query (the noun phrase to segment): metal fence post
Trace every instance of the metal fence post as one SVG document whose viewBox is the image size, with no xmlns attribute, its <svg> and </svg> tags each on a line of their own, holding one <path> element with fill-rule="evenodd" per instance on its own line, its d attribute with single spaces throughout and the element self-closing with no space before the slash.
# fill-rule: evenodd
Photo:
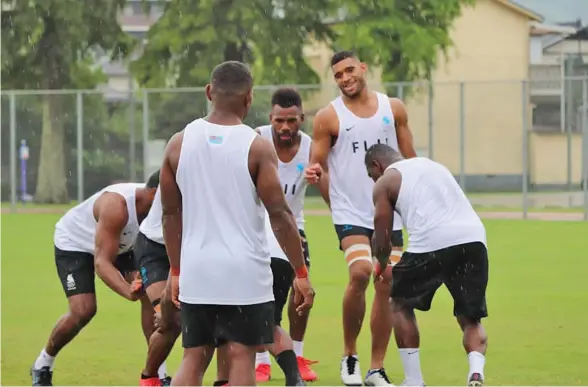
<svg viewBox="0 0 588 387">
<path fill-rule="evenodd" d="M 583 181 L 581 182 L 583 186 L 584 196 L 584 220 L 588 222 L 588 121 L 587 117 L 588 99 L 588 79 L 584 79 L 582 83 L 583 85 L 583 91 L 582 95 L 583 99 L 582 106 L 582 144 L 583 144 L 582 148 L 583 160 L 582 171 Z"/>
<path fill-rule="evenodd" d="M 143 157 L 143 171 L 144 173 L 143 180 L 147 181 L 149 173 L 147 168 L 148 162 L 148 152 L 149 130 L 149 109 L 148 90 L 144 88 L 143 93 L 143 104 L 142 109 L 143 123 L 142 127 Z"/>
<path fill-rule="evenodd" d="M 136 181 L 136 152 L 135 113 L 135 97 L 133 87 L 132 78 L 129 78 L 130 89 L 129 90 L 129 132 L 129 157 L 130 161 L 129 166 L 130 168 L 129 173 L 129 177 L 130 181 Z"/>
<path fill-rule="evenodd" d="M 459 128 L 459 137 L 460 159 L 459 161 L 460 175 L 459 183 L 461 188 L 465 193 L 466 189 L 465 164 L 465 94 L 465 83 L 460 81 L 460 100 L 459 115 L 460 119 Z"/>
<path fill-rule="evenodd" d="M 522 171 L 522 202 L 523 218 L 527 220 L 528 214 L 528 179 L 529 175 L 528 154 L 528 104 L 527 81 L 523 81 L 522 84 L 521 100 L 522 104 Z"/>
<path fill-rule="evenodd" d="M 404 100 L 404 87 L 403 83 L 398 83 L 397 86 L 397 98 L 401 100 Z"/>
<path fill-rule="evenodd" d="M 432 161 L 434 158 L 434 140 L 433 136 L 434 120 L 434 87 L 433 82 L 429 79 L 428 86 L 428 145 L 428 156 Z"/>
<path fill-rule="evenodd" d="M 11 92 L 9 101 L 10 119 L 9 129 L 10 139 L 10 184 L 11 206 L 11 210 L 13 213 L 16 212 L 17 193 L 17 188 L 16 165 L 17 161 L 16 140 L 16 107 L 15 94 Z"/>
<path fill-rule="evenodd" d="M 84 199 L 84 182 L 83 159 L 83 96 L 81 92 L 77 92 L 76 99 L 76 105 L 77 123 L 76 127 L 77 135 L 76 133 L 77 147 L 77 198 L 78 202 L 82 202 Z"/>
</svg>

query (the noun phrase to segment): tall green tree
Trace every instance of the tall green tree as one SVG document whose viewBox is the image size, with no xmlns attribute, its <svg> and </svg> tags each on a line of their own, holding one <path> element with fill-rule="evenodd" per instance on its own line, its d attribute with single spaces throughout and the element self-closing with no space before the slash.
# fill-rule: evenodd
<svg viewBox="0 0 588 387">
<path fill-rule="evenodd" d="M 213 66 L 224 60 L 238 60 L 252 64 L 257 84 L 314 83 L 320 78 L 309 66 L 303 53 L 303 47 L 312 40 L 327 43 L 334 49 L 355 49 L 368 64 L 383 66 L 384 81 L 409 81 L 427 77 L 435 66 L 440 50 L 444 52 L 451 46 L 450 29 L 455 19 L 460 15 L 462 6 L 475 4 L 473 0 L 310 0 L 302 2 L 283 0 L 251 0 L 247 1 L 227 0 L 170 0 L 163 16 L 149 32 L 144 55 L 133 66 L 141 84 L 149 85 L 202 86 Z"/>
<path fill-rule="evenodd" d="M 118 12 L 125 6 L 125 0 L 87 0 L 81 1 L 59 0 L 16 0 L 12 10 L 2 13 L 1 24 L 2 38 L 2 89 L 40 89 L 57 90 L 67 88 L 93 88 L 104 79 L 94 63 L 100 53 L 108 53 L 114 59 L 126 56 L 132 47 L 133 40 L 122 31 L 117 21 Z M 39 167 L 36 188 L 35 201 L 43 203 L 68 203 L 68 198 L 64 143 L 63 96 L 54 93 L 43 95 L 42 108 L 42 134 Z"/>
</svg>

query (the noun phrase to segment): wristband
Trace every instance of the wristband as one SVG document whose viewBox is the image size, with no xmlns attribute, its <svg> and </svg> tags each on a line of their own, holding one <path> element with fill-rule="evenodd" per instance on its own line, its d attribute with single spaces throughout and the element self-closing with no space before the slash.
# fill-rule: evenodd
<svg viewBox="0 0 588 387">
<path fill-rule="evenodd" d="M 303 264 L 302 266 L 294 270 L 297 278 L 307 278 L 308 276 L 308 270 L 306 266 L 306 265 Z"/>
<path fill-rule="evenodd" d="M 171 267 L 170 270 L 171 275 L 174 276 L 179 276 L 180 274 L 180 269 L 178 268 Z"/>
</svg>

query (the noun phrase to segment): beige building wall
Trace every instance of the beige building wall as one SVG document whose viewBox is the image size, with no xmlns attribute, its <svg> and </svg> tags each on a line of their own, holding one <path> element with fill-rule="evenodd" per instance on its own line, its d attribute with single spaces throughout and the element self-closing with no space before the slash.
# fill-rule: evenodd
<svg viewBox="0 0 588 387">
<path fill-rule="evenodd" d="M 476 6 L 464 9 L 460 18 L 456 20 L 452 33 L 454 48 L 450 50 L 448 61 L 440 56 L 438 69 L 434 72 L 433 133 L 432 146 L 434 158 L 443 163 L 456 175 L 460 172 L 460 95 L 463 86 L 465 146 L 465 174 L 470 175 L 520 175 L 522 171 L 522 139 L 523 107 L 522 80 L 528 78 L 529 60 L 529 16 L 515 10 L 496 0 L 478 0 Z M 413 130 L 418 148 L 429 148 L 428 123 L 428 109 L 429 99 L 425 92 L 407 101 Z"/>
<path fill-rule="evenodd" d="M 565 185 L 567 182 L 568 155 L 567 146 L 567 134 L 563 133 L 544 134 L 542 133 L 532 133 L 530 137 L 530 143 L 533 151 L 531 152 L 530 161 L 531 183 L 539 185 Z M 580 134 L 572 134 L 571 156 L 572 164 L 572 182 L 577 185 L 582 179 L 582 138 Z"/>
</svg>

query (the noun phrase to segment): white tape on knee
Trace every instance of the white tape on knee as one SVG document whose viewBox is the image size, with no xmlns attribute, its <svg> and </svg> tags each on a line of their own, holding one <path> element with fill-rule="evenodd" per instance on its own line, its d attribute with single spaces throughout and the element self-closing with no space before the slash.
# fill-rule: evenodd
<svg viewBox="0 0 588 387">
<path fill-rule="evenodd" d="M 361 261 L 366 261 L 371 263 L 369 264 L 373 264 L 371 255 L 371 246 L 367 244 L 355 244 L 346 249 L 344 253 L 345 258 L 349 267 L 356 262 Z M 357 252 L 358 250 L 366 253 L 356 257 L 355 257 L 350 260 L 348 259 L 351 254 Z"/>
</svg>

